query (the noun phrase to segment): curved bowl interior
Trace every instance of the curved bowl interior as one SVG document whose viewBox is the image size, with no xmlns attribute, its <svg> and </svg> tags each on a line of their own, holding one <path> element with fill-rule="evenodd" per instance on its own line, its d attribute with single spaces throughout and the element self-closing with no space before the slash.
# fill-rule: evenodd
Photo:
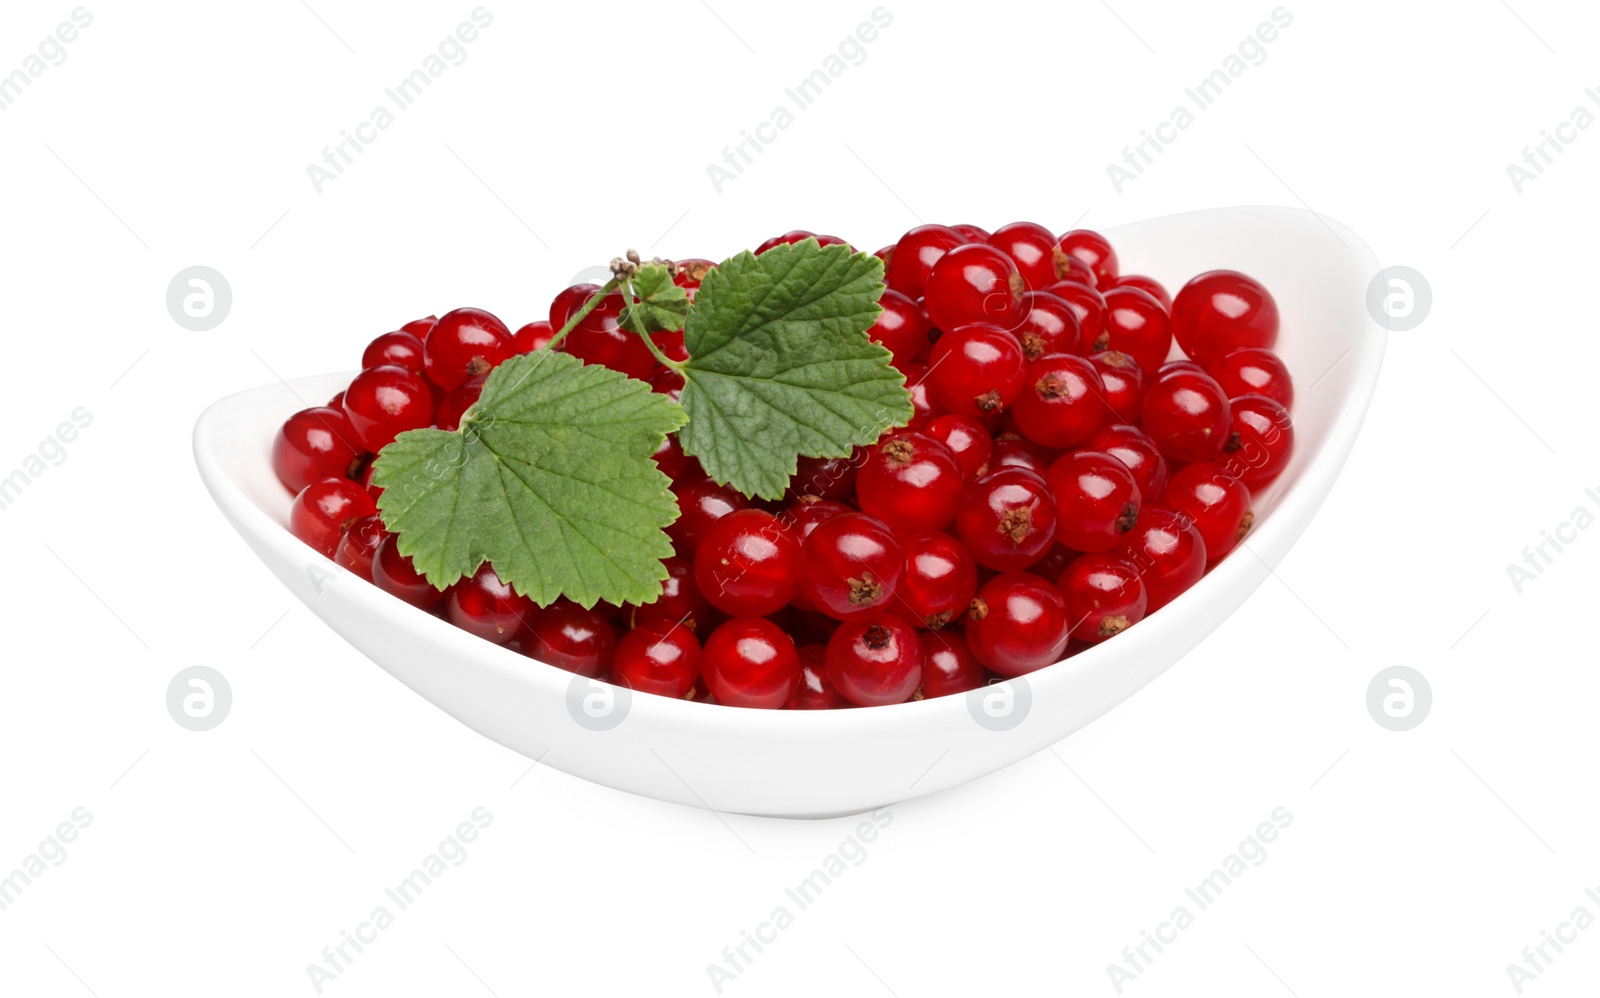
<svg viewBox="0 0 1600 998">
<path fill-rule="evenodd" d="M 1284 321 L 1278 349 L 1296 378 L 1296 453 L 1282 478 L 1256 497 L 1257 518 L 1247 551 L 1226 559 L 1191 590 L 1119 637 L 1026 677 L 970 694 L 879 708 L 812 712 L 746 710 L 654 697 L 586 680 L 469 635 L 352 577 L 296 540 L 285 528 L 290 496 L 270 471 L 270 441 L 279 424 L 307 398 L 317 403 L 345 387 L 349 374 L 314 377 L 240 393 L 211 405 L 197 422 L 194 441 L 200 475 L 224 514 L 258 556 L 305 605 L 386 671 L 476 731 L 533 759 L 589 780 L 638 794 L 721 811 L 796 817 L 851 813 L 944 789 L 1006 766 L 1060 740 L 1136 692 L 1185 654 L 1243 602 L 1296 540 L 1326 496 L 1349 453 L 1375 387 L 1385 333 L 1365 312 L 1365 286 L 1379 266 L 1369 249 L 1343 226 L 1302 211 L 1278 208 L 1232 208 L 1190 213 L 1107 230 L 1128 271 L 1150 274 L 1174 290 L 1196 272 L 1225 267 L 1252 273 L 1273 290 Z"/>
</svg>

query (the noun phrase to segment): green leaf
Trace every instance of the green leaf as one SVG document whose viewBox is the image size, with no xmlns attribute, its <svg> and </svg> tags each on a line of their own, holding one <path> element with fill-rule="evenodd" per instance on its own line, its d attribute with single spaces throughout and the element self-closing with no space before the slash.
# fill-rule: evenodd
<svg viewBox="0 0 1600 998">
<path fill-rule="evenodd" d="M 668 432 L 679 428 L 686 417 L 681 409 L 643 383 L 562 353 L 541 350 L 504 361 L 489 375 L 478 403 L 467 412 L 457 432 L 426 429 L 405 432 L 378 454 L 373 483 L 384 490 L 378 502 L 386 527 L 398 535 L 398 548 L 435 587 L 442 589 L 489 561 L 502 579 L 542 606 L 563 595 L 588 608 L 598 601 L 641 602 L 655 598 L 667 573 L 660 561 L 674 552 L 663 528 L 677 517 L 670 481 L 650 459 Z"/>
<path fill-rule="evenodd" d="M 810 240 L 776 247 L 758 257 L 745 251 L 705 275 L 684 328 L 689 359 L 680 401 L 691 419 L 679 438 L 686 453 L 698 457 L 711 478 L 762 498 L 781 498 L 797 466 L 797 456 L 842 457 L 856 445 L 874 443 L 885 429 L 908 423 L 914 412 L 903 376 L 889 364 L 891 354 L 865 335 L 881 310 L 883 263 L 841 245 L 822 247 Z"/>
<path fill-rule="evenodd" d="M 658 264 L 643 265 L 632 281 L 633 294 L 638 300 L 625 306 L 618 320 L 623 327 L 638 333 L 655 333 L 682 329 L 692 304 L 685 290 L 676 285 L 668 268 Z"/>
</svg>

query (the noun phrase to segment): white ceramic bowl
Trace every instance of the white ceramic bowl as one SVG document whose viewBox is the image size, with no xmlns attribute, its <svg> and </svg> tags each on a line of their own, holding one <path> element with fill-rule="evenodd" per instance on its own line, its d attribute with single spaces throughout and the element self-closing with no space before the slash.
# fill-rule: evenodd
<svg viewBox="0 0 1600 998">
<path fill-rule="evenodd" d="M 1284 476 L 1256 499 L 1256 523 L 1249 542 L 1178 599 L 1117 638 L 1019 680 L 958 696 L 869 709 L 798 712 L 740 709 L 643 695 L 586 680 L 469 635 L 350 576 L 296 540 L 285 527 L 291 497 L 270 471 L 269 446 L 277 426 L 306 399 L 318 405 L 346 385 L 349 374 L 307 378 L 237 394 L 211 405 L 197 422 L 194 442 L 200 475 L 224 514 L 259 557 L 314 613 L 389 673 L 477 732 L 546 765 L 628 792 L 715 810 L 778 816 L 813 817 L 850 813 L 945 789 L 1002 768 L 1062 739 L 1136 692 L 1184 655 L 1244 601 L 1297 539 L 1329 492 L 1354 442 L 1377 380 L 1386 332 L 1367 315 L 1364 293 L 1379 265 L 1370 250 L 1345 227 L 1296 209 L 1232 208 L 1180 215 L 1107 230 L 1127 270 L 1150 274 L 1174 291 L 1197 272 L 1227 267 L 1261 278 L 1280 304 L 1283 330 L 1278 349 L 1296 378 L 1296 452 Z"/>
</svg>

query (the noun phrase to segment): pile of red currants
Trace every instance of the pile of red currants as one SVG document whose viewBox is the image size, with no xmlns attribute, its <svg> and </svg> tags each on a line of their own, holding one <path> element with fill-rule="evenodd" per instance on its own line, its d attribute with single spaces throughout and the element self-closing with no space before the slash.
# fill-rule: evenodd
<svg viewBox="0 0 1600 998">
<path fill-rule="evenodd" d="M 1242 273 L 1218 269 L 1193 278 L 1173 298 L 1152 278 L 1123 273 L 1107 239 L 1088 229 L 1057 236 L 1035 223 L 1014 223 L 990 233 L 971 225 L 921 225 L 878 253 L 887 267 L 881 314 L 868 335 L 889 350 L 914 399 L 913 421 L 845 459 L 802 459 L 783 502 L 756 501 L 711 480 L 670 435 L 655 456 L 681 507 L 661 596 L 649 604 L 584 608 L 564 600 L 541 609 L 503 582 L 488 563 L 441 593 L 418 574 L 378 517 L 370 471 L 375 453 L 406 429 L 456 428 L 495 364 L 543 346 L 600 288 L 580 284 L 557 295 L 548 318 L 512 332 L 490 313 L 467 307 L 383 334 L 366 347 L 360 374 L 328 404 L 290 416 L 273 442 L 273 468 L 295 496 L 290 517 L 295 536 L 379 588 L 479 636 L 576 673 L 659 695 L 744 707 L 807 709 L 883 705 L 962 692 L 1041 668 L 1124 631 L 1189 588 L 1237 545 L 1253 524 L 1252 495 L 1280 475 L 1293 450 L 1291 375 L 1275 353 L 1278 307 L 1264 286 Z M 612 292 L 557 347 L 588 363 L 604 364 L 676 399 L 684 382 L 618 321 L 624 302 Z M 679 261 L 675 280 L 692 295 L 713 262 Z M 668 357 L 686 358 L 681 332 L 655 338 Z M 843 240 L 791 231 L 757 250 L 814 237 L 825 245 Z"/>
</svg>

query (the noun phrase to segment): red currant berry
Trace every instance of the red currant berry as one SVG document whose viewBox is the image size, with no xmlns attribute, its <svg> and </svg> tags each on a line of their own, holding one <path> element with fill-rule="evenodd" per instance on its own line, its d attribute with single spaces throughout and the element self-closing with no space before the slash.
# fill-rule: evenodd
<svg viewBox="0 0 1600 998">
<path fill-rule="evenodd" d="M 700 675 L 702 654 L 700 643 L 687 628 L 655 622 L 639 626 L 625 634 L 617 643 L 612 657 L 611 672 L 613 683 L 633 690 L 680 699 L 687 695 Z"/>
<path fill-rule="evenodd" d="M 1072 623 L 1071 637 L 1095 644 L 1120 633 L 1143 618 L 1147 609 L 1147 593 L 1137 567 L 1116 553 L 1084 554 L 1072 562 L 1058 579 L 1057 585 L 1065 599 L 1068 616 Z"/>
<path fill-rule="evenodd" d="M 444 592 L 436 588 L 417 571 L 411 559 L 399 553 L 397 537 L 389 535 L 380 542 L 372 563 L 372 580 L 379 589 L 419 609 L 428 609 L 439 603 L 444 597 Z"/>
<path fill-rule="evenodd" d="M 680 511 L 679 517 L 666 529 L 679 556 L 693 558 L 698 544 L 713 522 L 735 511 L 749 508 L 750 500 L 731 486 L 717 484 L 707 479 L 687 482 L 676 489 L 676 497 Z"/>
<path fill-rule="evenodd" d="M 1005 677 L 1019 676 L 1055 663 L 1061 658 L 1070 635 L 1065 602 L 1060 591 L 1042 578 L 1027 572 L 1007 572 L 994 577 L 983 586 L 967 611 L 966 638 L 972 654 L 987 668 Z"/>
<path fill-rule="evenodd" d="M 1200 365 L 1191 360 L 1181 358 L 1168 361 L 1156 369 L 1154 380 L 1160 380 L 1171 374 L 1181 371 L 1191 372 L 1197 374 L 1209 374 Z"/>
<path fill-rule="evenodd" d="M 1051 465 L 1045 476 L 1057 505 L 1057 539 L 1071 549 L 1082 552 L 1101 552 L 1117 546 L 1136 523 L 1141 504 L 1141 493 L 1131 471 L 1118 459 L 1108 454 L 1091 451 L 1075 451 L 1062 456 Z"/>
<path fill-rule="evenodd" d="M 1058 280 L 1055 258 L 1057 249 L 1055 235 L 1042 226 L 1029 222 L 1016 222 L 997 229 L 986 241 L 1003 252 L 1012 259 L 1028 288 L 1040 289 Z"/>
<path fill-rule="evenodd" d="M 1047 292 L 1028 292 L 1024 297 L 1024 319 L 1014 332 L 1023 346 L 1025 357 L 1030 361 L 1049 353 L 1077 354 L 1082 352 L 1081 331 L 1077 311 L 1066 300 Z"/>
<path fill-rule="evenodd" d="M 963 693 L 983 686 L 983 668 L 971 651 L 963 635 L 952 631 L 925 631 L 918 634 L 923 658 L 921 697 L 927 699 Z"/>
<path fill-rule="evenodd" d="M 1165 507 L 1144 506 L 1134 530 L 1130 532 L 1124 545 L 1116 550 L 1121 557 L 1133 563 L 1139 570 L 1147 596 L 1146 614 L 1153 613 L 1200 580 L 1206 568 L 1206 548 L 1200 532 L 1188 517 Z"/>
<path fill-rule="evenodd" d="M 695 562 L 695 576 L 699 589 L 714 606 L 731 616 L 768 616 L 790 603 L 799 591 L 800 543 L 780 519 L 763 510 L 748 509 L 734 512 L 714 522 L 698 545 Z"/>
<path fill-rule="evenodd" d="M 343 534 L 355 521 L 377 513 L 376 505 L 368 492 L 355 482 L 343 477 L 330 477 L 309 484 L 297 494 L 290 508 L 289 527 L 294 535 L 326 557 L 332 558 Z"/>
<path fill-rule="evenodd" d="M 676 434 L 667 434 L 652 457 L 660 471 L 668 477 L 675 485 L 687 479 L 689 464 Z"/>
<path fill-rule="evenodd" d="M 987 242 L 991 237 L 991 233 L 981 227 L 966 223 L 959 223 L 949 227 L 971 242 Z"/>
<path fill-rule="evenodd" d="M 947 333 L 936 342 L 931 353 L 927 378 L 935 401 L 946 411 L 979 417 L 1005 409 L 1021 392 L 1025 383 L 1025 358 L 1021 343 L 1010 333 L 998 326 L 979 323 L 960 327 Z"/>
<path fill-rule="evenodd" d="M 1137 484 L 1142 500 L 1162 496 L 1169 478 L 1167 464 L 1152 440 L 1136 426 L 1125 424 L 1110 424 L 1099 429 L 1084 446 L 1084 450 L 1109 454 L 1128 468 Z"/>
<path fill-rule="evenodd" d="M 802 670 L 794 691 L 785 705 L 785 709 L 833 709 L 853 706 L 839 694 L 827 677 L 825 644 L 808 644 L 797 648 Z"/>
<path fill-rule="evenodd" d="M 1043 557 L 1055 540 L 1057 515 L 1055 502 L 1044 479 L 1036 473 L 1025 469 L 1012 467 L 999 469 L 976 480 L 966 489 L 956 523 L 958 534 L 974 560 L 984 567 L 998 571 L 1015 571 L 1029 567 Z"/>
<path fill-rule="evenodd" d="M 670 369 L 663 368 L 651 377 L 650 382 L 652 391 L 665 395 L 674 402 L 679 401 L 682 391 L 687 383 L 681 374 Z"/>
<path fill-rule="evenodd" d="M 434 416 L 434 426 L 440 430 L 453 431 L 458 430 L 461 419 L 467 410 L 479 400 L 488 375 L 484 374 L 473 377 L 450 391 L 440 403 Z"/>
<path fill-rule="evenodd" d="M 714 261 L 701 258 L 689 258 L 677 261 L 677 271 L 674 277 L 674 281 L 676 285 L 692 291 L 698 288 L 707 274 L 712 270 L 716 269 L 717 265 Z"/>
<path fill-rule="evenodd" d="M 775 709 L 784 706 L 799 681 L 800 663 L 797 650 L 792 640 L 778 625 L 761 618 L 734 618 L 716 629 L 704 645 L 702 661 L 705 686 L 718 703 L 738 707 Z"/>
<path fill-rule="evenodd" d="M 866 455 L 866 448 L 856 448 L 850 456 L 838 458 L 821 458 L 800 456 L 796 472 L 792 477 L 787 492 L 789 498 L 809 495 L 824 499 L 837 500 L 848 498 L 854 491 L 859 468 Z"/>
<path fill-rule="evenodd" d="M 368 582 L 372 581 L 373 560 L 382 541 L 389 536 L 380 517 L 374 514 L 355 521 L 345 532 L 335 550 L 334 559 L 336 563 L 358 577 Z"/>
<path fill-rule="evenodd" d="M 984 471 L 989 463 L 993 448 L 993 439 L 985 428 L 975 418 L 956 414 L 947 414 L 933 419 L 923 431 L 928 436 L 944 444 L 949 448 L 961 470 L 963 478 L 969 480 Z"/>
<path fill-rule="evenodd" d="M 1106 389 L 1100 374 L 1089 360 L 1079 356 L 1057 353 L 1044 355 L 1028 364 L 1025 378 L 1027 386 L 1014 403 L 1011 410 L 1018 430 L 1029 439 L 1047 448 L 1063 449 L 1081 444 L 1093 434 L 1104 418 Z"/>
<path fill-rule="evenodd" d="M 450 586 L 445 595 L 446 618 L 455 626 L 497 644 L 505 644 L 517 637 L 534 617 L 536 608 L 532 601 L 517 593 L 485 561 L 475 573 Z"/>
<path fill-rule="evenodd" d="M 906 427 L 911 430 L 921 429 L 945 411 L 934 401 L 928 381 L 929 367 L 925 364 L 919 362 L 905 365 L 900 368 L 905 377 L 906 387 L 911 396 L 913 407 L 913 417 Z"/>
<path fill-rule="evenodd" d="M 1104 292 L 1107 315 L 1105 331 L 1095 340 L 1094 350 L 1114 349 L 1130 355 L 1143 370 L 1155 370 L 1165 361 L 1172 345 L 1171 320 L 1158 301 L 1146 292 L 1130 287 L 1117 287 Z"/>
<path fill-rule="evenodd" d="M 1230 399 L 1247 394 L 1261 395 L 1274 400 L 1286 408 L 1292 408 L 1294 393 L 1291 375 L 1281 359 L 1272 351 L 1262 348 L 1243 348 L 1229 352 L 1207 369 Z"/>
<path fill-rule="evenodd" d="M 1048 448 L 1013 433 L 1002 433 L 994 438 L 990 467 L 991 471 L 1012 467 L 1027 469 L 1042 476 L 1051 463 L 1055 456 Z"/>
<path fill-rule="evenodd" d="M 1189 462 L 1209 460 L 1217 456 L 1226 442 L 1231 428 L 1231 416 L 1227 398 L 1215 380 L 1203 373 L 1187 370 L 1177 370 L 1157 379 L 1147 389 L 1141 407 L 1141 426 L 1165 456 L 1174 461 Z"/>
<path fill-rule="evenodd" d="M 438 322 L 438 316 L 428 316 L 428 317 L 408 322 L 401 327 L 401 331 L 408 332 L 424 341 L 427 335 Z"/>
<path fill-rule="evenodd" d="M 1208 568 L 1219 563 L 1249 531 L 1254 520 L 1249 489 L 1221 463 L 1206 461 L 1188 465 L 1174 474 L 1168 486 L 1166 500 L 1173 509 L 1193 522 L 1204 542 Z"/>
<path fill-rule="evenodd" d="M 1078 320 L 1080 331 L 1080 352 L 1094 350 L 1093 346 L 1105 333 L 1107 322 L 1107 307 L 1101 292 L 1082 282 L 1069 280 L 1050 285 L 1044 291 L 1066 302 Z"/>
<path fill-rule="evenodd" d="M 1057 248 L 1054 255 L 1057 281 L 1072 281 L 1086 285 L 1091 288 L 1099 288 L 1099 279 L 1086 263 L 1076 257 L 1066 254 Z"/>
<path fill-rule="evenodd" d="M 1099 287 L 1110 287 L 1119 275 L 1119 264 L 1117 255 L 1107 239 L 1096 231 L 1080 229 L 1065 233 L 1056 244 L 1064 254 L 1077 258 L 1084 263 L 1095 273 Z"/>
<path fill-rule="evenodd" d="M 950 250 L 968 242 L 968 238 L 950 227 L 939 225 L 923 225 L 908 231 L 897 243 L 886 267 L 885 281 L 888 287 L 914 300 L 924 297 L 926 283 L 930 272 L 939 259 Z"/>
<path fill-rule="evenodd" d="M 1113 349 L 1092 354 L 1089 359 L 1099 374 L 1105 389 L 1101 413 L 1106 422 L 1135 423 L 1140 419 L 1144 392 L 1144 375 L 1139 364 L 1128 354 Z"/>
<path fill-rule="evenodd" d="M 378 452 L 401 432 L 430 426 L 433 422 L 434 406 L 431 393 L 421 378 L 400 367 L 387 365 L 366 369 L 356 376 L 345 393 L 343 409 L 356 438 L 368 452 Z"/>
<path fill-rule="evenodd" d="M 921 682 L 922 664 L 921 646 L 914 629 L 902 620 L 886 614 L 845 622 L 828 641 L 825 654 L 826 670 L 831 684 L 847 701 L 862 706 L 878 706 L 905 702 L 913 696 Z"/>
<path fill-rule="evenodd" d="M 1172 306 L 1172 298 L 1164 286 L 1153 278 L 1144 275 L 1124 274 L 1117 277 L 1111 287 L 1129 287 L 1144 291 L 1149 294 L 1160 303 L 1164 310 L 1170 313 Z"/>
<path fill-rule="evenodd" d="M 892 606 L 893 612 L 917 627 L 940 629 L 969 605 L 977 589 L 977 568 L 969 551 L 947 533 L 929 531 L 910 535 L 904 539 L 905 573 L 896 593 L 897 597 Z"/>
<path fill-rule="evenodd" d="M 648 380 L 657 366 L 654 357 L 638 335 L 621 327 L 618 321 L 625 304 L 621 293 L 612 291 L 568 333 L 561 344 L 563 350 L 588 364 L 598 364 L 636 379 Z M 558 332 L 601 289 L 593 284 L 584 284 L 565 289 L 552 303 L 549 321 Z"/>
<path fill-rule="evenodd" d="M 523 653 L 534 659 L 589 678 L 605 678 L 612 665 L 617 644 L 616 630 L 600 614 L 565 600 L 559 600 L 548 608 L 531 615 L 526 639 L 523 643 Z M 684 628 L 678 628 L 678 634 L 688 634 Z"/>
<path fill-rule="evenodd" d="M 1265 487 L 1282 473 L 1292 455 L 1294 439 L 1293 423 L 1288 410 L 1272 399 L 1256 395 L 1243 395 L 1231 400 L 1232 430 L 1223 450 L 1223 463 L 1253 492 Z"/>
<path fill-rule="evenodd" d="M 1070 562 L 1080 557 L 1080 553 L 1072 550 L 1057 542 L 1051 548 L 1045 556 L 1027 570 L 1041 578 L 1050 579 L 1057 578 Z"/>
<path fill-rule="evenodd" d="M 1275 344 L 1279 329 L 1279 312 L 1273 296 L 1256 280 L 1236 271 L 1217 270 L 1204 273 L 1192 279 L 1178 292 L 1172 307 L 1173 332 L 1184 353 L 1205 367 L 1234 350 L 1248 347 L 1271 348 Z"/>
<path fill-rule="evenodd" d="M 770 238 L 764 242 L 753 252 L 758 256 L 779 245 L 790 245 L 802 242 L 807 239 L 816 239 L 820 246 L 839 245 L 849 245 L 837 236 L 821 235 L 805 230 L 793 230 L 782 235 Z"/>
<path fill-rule="evenodd" d="M 422 375 L 424 369 L 424 348 L 422 340 L 411 333 L 401 330 L 382 334 L 374 339 L 366 348 L 362 357 L 362 369 L 388 365 L 403 367 L 414 374 Z"/>
<path fill-rule="evenodd" d="M 853 512 L 832 516 L 813 528 L 802 545 L 801 593 L 812 608 L 840 620 L 890 607 L 904 575 L 905 557 L 902 545 L 887 525 L 873 516 Z"/>
<path fill-rule="evenodd" d="M 537 320 L 524 325 L 513 334 L 513 346 L 516 354 L 527 354 L 543 348 L 552 340 L 556 331 L 547 320 Z"/>
<path fill-rule="evenodd" d="M 709 603 L 701 592 L 695 578 L 694 566 L 690 561 L 677 557 L 669 557 L 661 561 L 669 576 L 661 585 L 661 593 L 654 601 L 631 608 L 631 625 L 637 628 L 648 624 L 686 627 L 697 632 L 701 630 L 700 626 L 708 617 Z"/>
<path fill-rule="evenodd" d="M 949 447 L 922 433 L 898 431 L 883 439 L 869 452 L 857 479 L 857 499 L 863 511 L 904 531 L 939 530 L 948 525 L 954 517 L 963 486 L 961 470 Z"/>
<path fill-rule="evenodd" d="M 817 525 L 840 514 L 854 512 L 853 508 L 840 501 L 823 499 L 813 496 L 802 496 L 785 510 L 783 517 L 790 531 L 802 542 L 806 539 Z"/>
<path fill-rule="evenodd" d="M 486 373 L 515 353 L 512 334 L 498 318 L 486 311 L 474 308 L 462 308 L 449 312 L 438 320 L 424 341 L 424 358 L 427 377 L 438 387 L 447 391 L 476 375 Z"/>
<path fill-rule="evenodd" d="M 866 333 L 870 339 L 888 349 L 892 356 L 891 363 L 900 368 L 925 356 L 930 346 L 930 325 L 928 317 L 919 304 L 901 293 L 886 289 L 879 302 L 883 310 Z"/>
<path fill-rule="evenodd" d="M 280 482 L 291 491 L 297 493 L 313 482 L 328 478 L 346 477 L 354 472 L 360 461 L 362 450 L 355 433 L 342 409 L 327 407 L 314 407 L 297 412 L 285 422 L 274 438 L 271 457 L 273 468 Z"/>
<path fill-rule="evenodd" d="M 993 245 L 970 243 L 951 249 L 934 265 L 927 280 L 924 306 L 933 325 L 947 332 L 972 323 L 989 323 L 1011 330 L 1020 323 L 1026 314 L 1022 297 L 1027 288 L 1012 259 Z"/>
</svg>

